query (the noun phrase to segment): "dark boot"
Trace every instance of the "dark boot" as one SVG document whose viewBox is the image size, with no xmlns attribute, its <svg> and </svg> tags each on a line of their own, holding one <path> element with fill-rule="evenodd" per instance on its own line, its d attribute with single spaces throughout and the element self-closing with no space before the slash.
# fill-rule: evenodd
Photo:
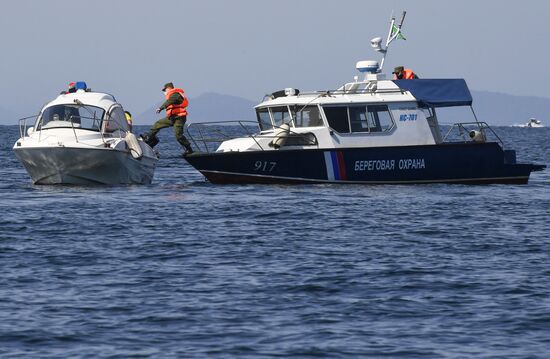
<svg viewBox="0 0 550 359">
<path fill-rule="evenodd" d="M 140 136 L 146 144 L 153 148 L 159 143 L 159 140 L 157 136 L 156 135 L 152 135 L 148 133 L 140 135 Z"/>
<path fill-rule="evenodd" d="M 183 147 L 185 147 L 185 150 L 183 154 L 184 156 L 187 155 L 192 154 L 194 152 L 190 144 L 187 144 Z"/>
</svg>

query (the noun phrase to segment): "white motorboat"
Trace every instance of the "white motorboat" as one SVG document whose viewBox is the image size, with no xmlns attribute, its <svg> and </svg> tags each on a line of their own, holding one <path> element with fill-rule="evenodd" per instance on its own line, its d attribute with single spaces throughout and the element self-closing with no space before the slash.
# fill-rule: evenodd
<svg viewBox="0 0 550 359">
<path fill-rule="evenodd" d="M 102 184 L 112 185 L 125 184 L 151 184 L 158 157 L 153 149 L 132 133 L 126 120 L 123 108 L 111 94 L 90 91 L 83 82 L 78 82 L 76 92 L 59 95 L 56 99 L 46 104 L 37 117 L 33 127 L 27 127 L 28 118 L 20 120 L 20 128 L 21 136 L 13 147 L 15 154 L 25 167 L 34 184 L 72 184 L 79 185 Z"/>
<path fill-rule="evenodd" d="M 534 118 L 530 118 L 528 122 L 526 123 L 524 127 L 535 128 L 537 128 L 544 127 L 541 121 Z"/>
</svg>

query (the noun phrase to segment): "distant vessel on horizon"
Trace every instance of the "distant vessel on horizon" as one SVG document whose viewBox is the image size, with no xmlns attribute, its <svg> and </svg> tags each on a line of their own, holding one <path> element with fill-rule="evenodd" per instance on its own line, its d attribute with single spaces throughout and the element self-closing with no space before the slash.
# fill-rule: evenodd
<svg viewBox="0 0 550 359">
<path fill-rule="evenodd" d="M 534 128 L 540 128 L 545 127 L 540 120 L 538 120 L 535 118 L 530 118 L 528 122 L 523 124 L 517 124 L 512 126 L 515 127 Z"/>
<path fill-rule="evenodd" d="M 530 118 L 528 122 L 526 123 L 525 127 L 536 128 L 541 127 L 545 127 L 543 126 L 541 121 L 534 118 Z"/>
</svg>

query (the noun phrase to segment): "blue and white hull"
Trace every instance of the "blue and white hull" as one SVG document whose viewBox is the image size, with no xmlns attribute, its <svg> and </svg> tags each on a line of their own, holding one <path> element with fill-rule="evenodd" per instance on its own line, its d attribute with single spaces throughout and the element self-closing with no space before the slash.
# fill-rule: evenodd
<svg viewBox="0 0 550 359">
<path fill-rule="evenodd" d="M 294 150 L 200 153 L 186 156 L 186 160 L 206 177 L 211 183 L 343 183 L 384 184 L 447 183 L 482 184 L 496 183 L 526 184 L 532 171 L 541 170 L 545 166 L 515 163 L 515 151 L 503 151 L 497 143 L 476 143 L 474 142 L 431 145 L 385 147 Z"/>
</svg>

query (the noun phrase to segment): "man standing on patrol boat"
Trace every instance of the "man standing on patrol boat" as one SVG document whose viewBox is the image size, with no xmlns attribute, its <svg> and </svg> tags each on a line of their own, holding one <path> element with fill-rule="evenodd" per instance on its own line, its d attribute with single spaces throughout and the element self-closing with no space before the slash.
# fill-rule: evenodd
<svg viewBox="0 0 550 359">
<path fill-rule="evenodd" d="M 395 67 L 393 72 L 391 72 L 395 75 L 393 76 L 393 80 L 402 79 L 418 79 L 418 77 L 412 70 L 408 68 L 404 68 L 403 66 L 397 66 L 399 67 Z"/>
<path fill-rule="evenodd" d="M 156 109 L 156 113 L 160 113 L 164 108 L 166 111 L 166 117 L 161 119 L 154 123 L 150 130 L 147 134 L 142 135 L 142 138 L 153 148 L 158 142 L 156 135 L 161 129 L 173 126 L 176 139 L 185 150 L 184 155 L 193 153 L 192 147 L 184 135 L 184 127 L 187 116 L 187 112 L 188 100 L 185 95 L 183 89 L 174 87 L 173 83 L 170 82 L 165 84 L 162 90 L 165 95 L 165 101 L 160 107 Z"/>
</svg>

